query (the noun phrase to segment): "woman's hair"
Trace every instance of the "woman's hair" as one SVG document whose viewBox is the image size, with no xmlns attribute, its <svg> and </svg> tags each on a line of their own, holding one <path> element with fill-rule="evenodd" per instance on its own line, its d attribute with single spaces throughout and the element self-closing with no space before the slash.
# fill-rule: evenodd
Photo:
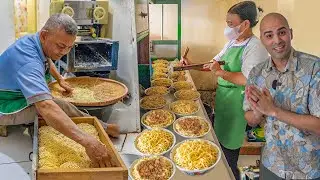
<svg viewBox="0 0 320 180">
<path fill-rule="evenodd" d="M 228 11 L 228 13 L 235 14 L 239 15 L 240 19 L 244 21 L 245 20 L 249 20 L 250 22 L 250 26 L 251 28 L 255 26 L 259 21 L 259 17 L 260 13 L 263 13 L 263 9 L 259 7 L 257 8 L 256 4 L 252 1 L 242 1 L 244 2 L 240 2 L 232 6 Z"/>
</svg>

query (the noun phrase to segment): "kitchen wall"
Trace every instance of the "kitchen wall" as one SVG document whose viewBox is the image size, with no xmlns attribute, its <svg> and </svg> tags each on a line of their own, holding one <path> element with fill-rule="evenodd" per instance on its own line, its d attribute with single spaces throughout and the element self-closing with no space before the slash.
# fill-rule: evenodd
<svg viewBox="0 0 320 180">
<path fill-rule="evenodd" d="M 0 36 L 0 53 L 1 55 L 3 51 L 15 41 L 14 22 L 14 1 L 12 0 L 3 0 L 1 1 L 0 12 L 1 31 Z"/>
</svg>

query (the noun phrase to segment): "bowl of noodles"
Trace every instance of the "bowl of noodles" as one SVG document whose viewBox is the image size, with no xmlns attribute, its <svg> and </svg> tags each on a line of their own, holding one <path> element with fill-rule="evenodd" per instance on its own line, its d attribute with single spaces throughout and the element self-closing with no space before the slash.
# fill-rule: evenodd
<svg viewBox="0 0 320 180">
<path fill-rule="evenodd" d="M 193 89 L 193 87 L 192 83 L 185 81 L 176 81 L 178 82 L 174 82 L 172 85 L 173 88 L 177 91 L 184 89 Z"/>
<path fill-rule="evenodd" d="M 200 93 L 198 91 L 190 89 L 191 90 L 186 89 L 182 89 L 182 90 L 177 91 L 174 93 L 174 97 L 179 100 L 194 100 L 194 101 L 199 99 L 200 97 Z"/>
<path fill-rule="evenodd" d="M 165 107 L 166 103 L 167 103 L 166 99 L 162 96 L 155 95 L 153 96 L 147 96 L 143 97 L 140 101 L 140 107 L 143 109 L 147 110 L 160 109 L 164 107 Z"/>
<path fill-rule="evenodd" d="M 159 179 L 164 180 L 168 180 L 172 179 L 175 173 L 176 169 L 174 163 L 169 159 L 163 156 L 151 156 L 147 157 L 142 157 L 134 161 L 129 168 L 129 175 L 132 180 L 144 180 L 148 179 L 152 180 Z"/>
<path fill-rule="evenodd" d="M 175 163 L 177 168 L 184 173 L 191 176 L 203 175 L 211 170 L 216 166 L 219 161 L 221 157 L 221 152 L 218 146 L 214 143 L 210 141 L 201 139 L 189 139 L 181 142 L 174 146 L 170 154 L 171 160 Z"/>
<path fill-rule="evenodd" d="M 163 63 L 154 63 L 153 65 L 152 63 L 152 68 L 168 68 L 168 65 Z"/>
<path fill-rule="evenodd" d="M 173 82 L 171 79 L 165 78 L 157 78 L 159 79 L 155 79 L 151 81 L 151 86 L 164 86 L 169 88 L 169 86 L 170 88 Z"/>
<path fill-rule="evenodd" d="M 170 131 L 166 129 L 160 128 L 155 128 L 151 129 L 147 129 L 141 132 L 136 138 L 134 142 L 135 147 L 141 154 L 145 156 L 158 155 L 163 155 L 170 151 L 173 147 L 176 142 L 176 138 L 174 134 Z"/>
<path fill-rule="evenodd" d="M 175 120 L 176 119 L 175 114 L 167 110 L 161 109 L 156 109 L 158 110 L 153 110 L 148 112 L 143 115 L 141 119 L 141 123 L 147 128 L 149 129 L 156 128 L 166 128 L 172 124 Z"/>
<path fill-rule="evenodd" d="M 145 94 L 149 96 L 152 95 L 167 95 L 169 93 L 169 89 L 167 87 L 163 86 L 154 86 L 149 88 L 148 87 L 145 91 Z"/>
<path fill-rule="evenodd" d="M 153 73 L 151 78 L 153 79 L 151 80 L 161 78 L 166 78 L 169 76 L 165 73 L 159 72 L 155 72 Z"/>
<path fill-rule="evenodd" d="M 203 137 L 209 133 L 211 128 L 211 127 L 208 121 L 201 117 L 197 116 L 185 116 L 177 119 L 173 124 L 173 130 L 179 135 L 185 138 L 199 138 Z"/>
<path fill-rule="evenodd" d="M 158 60 L 154 60 L 153 63 L 154 64 L 165 64 L 167 66 L 170 64 L 168 60 L 162 59 L 156 59 Z"/>
<path fill-rule="evenodd" d="M 199 110 L 200 108 L 198 103 L 194 101 L 190 100 L 179 100 L 172 102 L 169 106 L 170 110 L 176 114 L 176 115 L 181 116 L 188 116 L 196 114 Z"/>
<path fill-rule="evenodd" d="M 171 73 L 170 73 L 169 77 L 172 81 L 173 79 L 173 82 L 182 81 L 186 81 L 187 79 L 186 75 L 185 77 L 185 72 L 183 71 L 175 71 Z"/>
<path fill-rule="evenodd" d="M 154 67 L 153 70 L 154 72 L 161 73 L 168 73 L 169 71 L 170 70 L 166 67 L 156 66 L 158 67 Z"/>
</svg>

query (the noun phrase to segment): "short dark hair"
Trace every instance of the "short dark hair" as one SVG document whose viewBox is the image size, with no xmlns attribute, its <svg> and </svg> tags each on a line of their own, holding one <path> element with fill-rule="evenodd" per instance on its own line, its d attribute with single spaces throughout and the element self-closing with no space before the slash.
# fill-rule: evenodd
<svg viewBox="0 0 320 180">
<path fill-rule="evenodd" d="M 240 19 L 244 21 L 245 20 L 249 20 L 250 22 L 250 26 L 251 28 L 256 26 L 259 21 L 258 18 L 258 11 L 262 13 L 263 11 L 263 9 L 259 7 L 256 6 L 255 2 L 251 1 L 242 1 L 244 2 L 240 2 L 232 6 L 228 11 L 228 13 L 235 14 L 239 15 Z"/>
</svg>

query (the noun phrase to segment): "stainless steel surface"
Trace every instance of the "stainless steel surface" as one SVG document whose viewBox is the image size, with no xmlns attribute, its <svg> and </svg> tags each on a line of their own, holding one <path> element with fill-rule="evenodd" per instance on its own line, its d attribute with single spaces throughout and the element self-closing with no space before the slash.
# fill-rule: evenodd
<svg viewBox="0 0 320 180">
<path fill-rule="evenodd" d="M 223 154 L 222 150 L 217 138 L 213 129 L 211 129 L 211 133 L 209 133 L 205 136 L 202 138 L 212 141 L 216 143 L 216 144 L 220 149 L 222 154 L 219 162 L 216 167 L 203 176 L 195 176 L 195 177 L 184 174 L 180 171 L 177 169 L 175 175 L 173 179 L 178 180 L 193 180 L 191 179 L 209 180 L 214 179 L 233 180 L 235 179 L 230 168 L 229 167 L 224 155 Z M 130 162 L 131 162 L 136 158 L 140 157 L 141 153 L 136 150 L 134 146 L 134 141 L 135 139 L 138 135 L 138 133 L 134 133 L 130 134 L 127 134 L 121 153 L 123 158 L 131 160 Z M 200 110 L 199 111 L 196 115 L 204 118 L 208 121 L 210 121 L 205 109 L 203 105 L 201 100 L 196 101 L 198 102 L 200 106 Z M 167 128 L 170 130 L 175 134 L 176 138 L 176 143 L 178 143 L 186 139 L 173 132 L 172 125 Z M 173 96 L 174 95 L 171 95 L 166 97 L 167 101 L 171 102 L 175 100 Z M 193 83 L 189 72 L 187 72 L 186 75 L 187 76 L 189 81 Z M 164 155 L 169 158 L 169 153 L 168 153 Z M 127 167 L 129 168 L 130 164 Z M 132 156 L 135 155 L 137 156 Z"/>
<path fill-rule="evenodd" d="M 38 116 L 35 116 L 34 127 L 33 143 L 33 147 L 32 162 L 32 172 L 31 176 L 32 180 L 36 180 L 37 178 L 36 174 L 38 165 Z"/>
</svg>

